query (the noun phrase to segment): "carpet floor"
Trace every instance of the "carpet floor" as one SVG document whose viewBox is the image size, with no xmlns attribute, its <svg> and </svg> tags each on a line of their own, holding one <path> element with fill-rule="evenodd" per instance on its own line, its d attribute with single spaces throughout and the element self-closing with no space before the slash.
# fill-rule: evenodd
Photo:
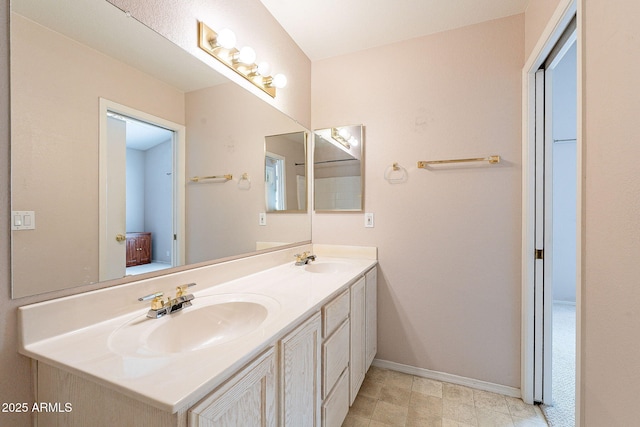
<svg viewBox="0 0 640 427">
<path fill-rule="evenodd" d="M 575 427 L 575 352 L 576 322 L 575 305 L 559 303 L 553 303 L 553 328 L 552 379 L 552 405 L 540 405 L 550 427 Z"/>
</svg>

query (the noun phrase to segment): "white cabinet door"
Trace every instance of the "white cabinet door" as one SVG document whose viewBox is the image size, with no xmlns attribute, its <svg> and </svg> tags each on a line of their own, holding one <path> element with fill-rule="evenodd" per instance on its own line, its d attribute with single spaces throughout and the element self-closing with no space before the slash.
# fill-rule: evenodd
<svg viewBox="0 0 640 427">
<path fill-rule="evenodd" d="M 291 427 L 311 427 L 320 426 L 321 385 L 320 380 L 321 319 L 319 312 L 288 335 L 281 341 L 280 376 L 281 419 L 279 425 Z"/>
<path fill-rule="evenodd" d="M 366 343 L 365 328 L 366 305 L 365 292 L 365 278 L 363 277 L 351 286 L 350 335 L 350 403 L 353 403 L 363 381 L 366 371 L 366 362 L 365 347 Z"/>
<path fill-rule="evenodd" d="M 249 426 L 263 427 L 267 426 L 275 427 L 277 414 L 275 405 L 276 387 L 275 362 L 274 349 L 272 347 L 253 362 L 239 372 L 223 385 L 189 410 L 189 427 L 202 427 L 209 426 L 226 427 Z"/>
<path fill-rule="evenodd" d="M 366 296 L 366 323 L 365 327 L 366 331 L 366 342 L 365 346 L 366 350 L 366 359 L 365 372 L 369 369 L 377 352 L 377 268 L 375 267 L 365 274 L 366 290 L 365 292 Z"/>
</svg>

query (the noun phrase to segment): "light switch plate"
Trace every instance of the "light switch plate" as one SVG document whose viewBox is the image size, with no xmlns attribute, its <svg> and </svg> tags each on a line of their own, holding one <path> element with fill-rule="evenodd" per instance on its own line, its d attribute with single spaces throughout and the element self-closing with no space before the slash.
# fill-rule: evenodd
<svg viewBox="0 0 640 427">
<path fill-rule="evenodd" d="M 12 211 L 11 218 L 11 230 L 31 230 L 35 229 L 35 211 Z"/>
<path fill-rule="evenodd" d="M 266 226 L 267 222 L 266 215 L 266 213 L 262 212 L 260 213 L 259 214 L 259 225 L 262 226 Z"/>
<path fill-rule="evenodd" d="M 367 228 L 373 228 L 374 226 L 374 214 L 372 213 L 365 213 L 364 218 L 364 226 Z"/>
</svg>

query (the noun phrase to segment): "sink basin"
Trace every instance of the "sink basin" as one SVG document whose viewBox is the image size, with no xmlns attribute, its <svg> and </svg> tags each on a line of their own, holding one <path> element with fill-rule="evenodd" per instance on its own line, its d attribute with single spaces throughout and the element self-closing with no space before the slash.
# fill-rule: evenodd
<svg viewBox="0 0 640 427">
<path fill-rule="evenodd" d="M 150 319 L 143 315 L 137 317 L 126 323 L 113 332 L 109 338 L 109 346 L 112 351 L 125 356 L 155 356 L 194 351 L 229 342 L 258 330 L 279 307 L 279 302 L 265 295 L 241 294 L 228 294 L 196 298 L 192 301 L 193 305 L 179 312 L 156 319 Z"/>
<path fill-rule="evenodd" d="M 313 273 L 333 273 L 345 271 L 350 266 L 346 263 L 334 262 L 319 262 L 313 263 L 308 264 L 304 267 L 306 271 Z"/>
</svg>

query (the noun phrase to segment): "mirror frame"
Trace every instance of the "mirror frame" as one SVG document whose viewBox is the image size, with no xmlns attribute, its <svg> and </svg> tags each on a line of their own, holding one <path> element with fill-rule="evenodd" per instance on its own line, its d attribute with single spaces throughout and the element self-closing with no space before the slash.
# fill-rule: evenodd
<svg viewBox="0 0 640 427">
<path fill-rule="evenodd" d="M 363 213 L 365 210 L 365 155 L 365 126 L 362 124 L 354 124 L 350 125 L 332 126 L 328 128 L 313 129 L 313 173 L 312 177 L 313 191 L 313 211 L 316 213 Z M 360 127 L 360 140 L 358 145 L 360 158 L 360 182 L 361 200 L 359 209 L 317 209 L 316 204 L 316 198 L 317 194 L 316 189 L 316 165 L 317 143 L 317 138 L 325 139 L 318 132 L 345 127 Z"/>
</svg>

